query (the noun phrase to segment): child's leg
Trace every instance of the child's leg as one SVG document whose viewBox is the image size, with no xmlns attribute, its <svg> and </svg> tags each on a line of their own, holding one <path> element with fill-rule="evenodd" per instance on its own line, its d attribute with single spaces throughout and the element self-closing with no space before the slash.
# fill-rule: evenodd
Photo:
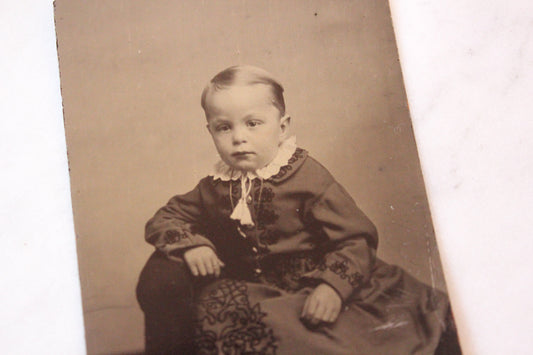
<svg viewBox="0 0 533 355">
<path fill-rule="evenodd" d="M 192 313 L 193 287 L 192 278 L 186 264 L 169 260 L 164 254 L 156 251 L 149 259 L 141 273 L 137 287 L 137 298 L 140 305 L 145 314 L 145 334 L 146 354 L 192 354 L 191 344 L 192 336 Z"/>
</svg>

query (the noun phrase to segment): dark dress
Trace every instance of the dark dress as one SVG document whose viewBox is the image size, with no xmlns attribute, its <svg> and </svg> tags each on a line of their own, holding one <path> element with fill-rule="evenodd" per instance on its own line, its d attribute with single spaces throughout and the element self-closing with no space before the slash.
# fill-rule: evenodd
<svg viewBox="0 0 533 355">
<path fill-rule="evenodd" d="M 239 181 L 224 181 L 207 176 L 190 193 L 173 197 L 146 225 L 146 239 L 171 260 L 183 263 L 181 256 L 186 249 L 202 245 L 211 246 L 225 264 L 221 278 L 210 280 L 195 293 L 192 311 L 194 319 L 194 343 L 198 354 L 434 354 L 448 323 L 449 305 L 446 295 L 419 282 L 398 267 L 388 265 L 376 258 L 377 238 L 376 228 L 359 209 L 349 195 L 317 161 L 307 155 L 305 150 L 298 148 L 285 166 L 275 175 L 267 179 L 254 179 L 248 204 L 254 221 L 254 226 L 243 226 L 229 217 L 241 194 Z M 310 326 L 299 319 L 307 295 L 320 283 L 327 283 L 337 291 L 343 302 L 343 309 L 335 323 Z"/>
</svg>

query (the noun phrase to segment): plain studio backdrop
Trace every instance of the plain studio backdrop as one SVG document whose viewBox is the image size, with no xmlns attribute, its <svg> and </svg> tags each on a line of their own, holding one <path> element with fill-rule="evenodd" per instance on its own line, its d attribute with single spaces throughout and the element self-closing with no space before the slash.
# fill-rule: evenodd
<svg viewBox="0 0 533 355">
<path fill-rule="evenodd" d="M 445 288 L 410 120 L 395 40 L 387 1 L 272 1 L 256 2 L 234 1 L 126 1 L 94 2 L 57 0 L 55 15 L 74 214 L 88 351 L 92 354 L 142 350 L 143 343 L 143 316 L 136 303 L 134 291 L 139 272 L 154 248 L 144 242 L 144 223 L 173 195 L 187 192 L 209 172 L 217 157 L 200 105 L 201 91 L 210 78 L 219 71 L 233 64 L 250 64 L 262 67 L 273 73 L 285 87 L 287 110 L 292 118 L 292 128 L 300 145 L 327 167 L 377 226 L 380 236 L 378 255 L 386 261 L 403 267 L 420 280 L 441 289 Z"/>
</svg>

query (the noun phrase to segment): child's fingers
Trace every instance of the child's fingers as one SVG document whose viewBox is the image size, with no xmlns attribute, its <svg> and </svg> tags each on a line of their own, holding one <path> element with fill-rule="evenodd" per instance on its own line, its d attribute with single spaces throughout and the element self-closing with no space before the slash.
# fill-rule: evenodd
<svg viewBox="0 0 533 355">
<path fill-rule="evenodd" d="M 221 276 L 220 275 L 220 266 L 217 258 L 211 260 L 211 264 L 214 271 L 214 275 L 217 277 Z"/>
<path fill-rule="evenodd" d="M 318 304 L 317 299 L 312 295 L 308 297 L 308 303 L 306 311 L 306 313 L 304 316 L 307 320 L 312 321 L 312 320 L 314 317 Z"/>
<path fill-rule="evenodd" d="M 193 275 L 194 276 L 198 276 L 199 274 L 198 269 L 195 264 L 187 262 L 188 265 L 190 270 Z"/>
<path fill-rule="evenodd" d="M 204 263 L 203 262 L 205 268 L 208 275 L 213 275 L 215 272 L 212 261 L 211 259 L 207 259 L 209 260 L 205 260 Z"/>
<path fill-rule="evenodd" d="M 315 311 L 311 320 L 311 324 L 316 325 L 320 322 L 324 320 L 324 314 L 325 314 L 327 310 L 325 306 L 323 304 L 319 303 L 317 306 Z"/>
<path fill-rule="evenodd" d="M 304 305 L 301 314 L 301 318 L 306 318 L 307 316 L 309 304 L 309 298 L 311 297 L 307 297 L 304 303 Z"/>
<path fill-rule="evenodd" d="M 200 275 L 202 276 L 206 276 L 207 274 L 207 272 L 203 261 L 201 260 L 197 263 L 197 267 Z"/>
<path fill-rule="evenodd" d="M 333 308 L 328 308 L 324 314 L 323 313 L 322 321 L 331 323 L 332 322 L 335 320 L 333 316 L 335 311 Z"/>
<path fill-rule="evenodd" d="M 328 322 L 335 322 L 337 319 L 340 313 L 340 308 L 336 308 L 334 309 L 333 309 L 330 316 L 329 317 Z"/>
</svg>

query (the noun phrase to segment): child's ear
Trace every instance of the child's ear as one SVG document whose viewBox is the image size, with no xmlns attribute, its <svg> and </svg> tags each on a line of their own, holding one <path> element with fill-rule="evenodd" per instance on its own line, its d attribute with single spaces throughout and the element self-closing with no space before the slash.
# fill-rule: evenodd
<svg viewBox="0 0 533 355">
<path fill-rule="evenodd" d="M 291 121 L 291 117 L 288 115 L 286 115 L 280 118 L 281 137 L 280 135 L 281 140 L 282 140 L 286 139 L 289 135 L 289 130 Z"/>
</svg>

